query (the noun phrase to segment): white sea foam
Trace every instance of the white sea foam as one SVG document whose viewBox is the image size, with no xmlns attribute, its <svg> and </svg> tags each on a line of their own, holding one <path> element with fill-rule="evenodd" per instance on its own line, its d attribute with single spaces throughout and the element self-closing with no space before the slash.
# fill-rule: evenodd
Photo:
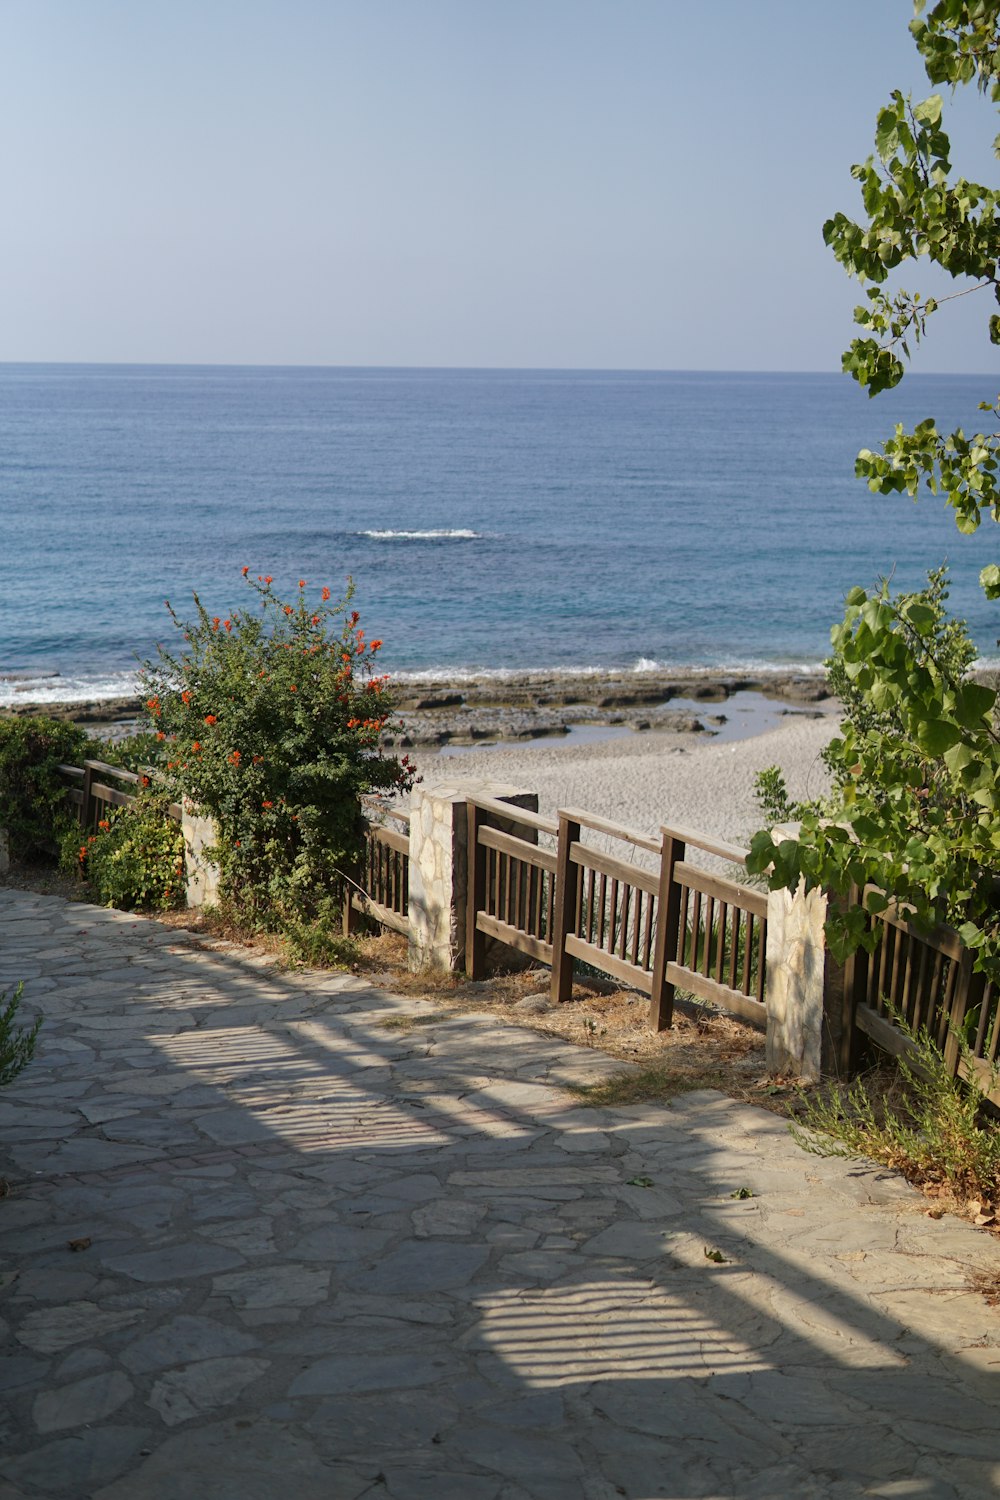
<svg viewBox="0 0 1000 1500">
<path fill-rule="evenodd" d="M 362 531 L 358 534 L 369 539 L 383 541 L 448 540 L 477 540 L 483 538 L 483 534 L 467 528 L 409 530 L 375 529 Z"/>
<path fill-rule="evenodd" d="M 35 675 L 26 670 L 0 681 L 0 707 L 49 703 L 71 703 L 94 702 L 135 696 L 139 691 L 138 677 L 134 671 L 112 671 L 102 674 L 71 673 L 66 675 L 51 672 Z"/>
<path fill-rule="evenodd" d="M 571 678 L 618 676 L 633 674 L 676 673 L 684 677 L 754 676 L 759 677 L 792 675 L 805 676 L 821 676 L 825 670 L 820 662 L 768 661 L 757 659 L 733 660 L 713 664 L 663 661 L 641 656 L 632 665 L 572 665 L 525 669 L 521 668 L 453 667 L 443 665 L 417 669 L 390 669 L 393 680 L 411 683 L 447 681 L 456 685 L 478 680 L 507 681 L 539 681 L 562 677 Z"/>
</svg>

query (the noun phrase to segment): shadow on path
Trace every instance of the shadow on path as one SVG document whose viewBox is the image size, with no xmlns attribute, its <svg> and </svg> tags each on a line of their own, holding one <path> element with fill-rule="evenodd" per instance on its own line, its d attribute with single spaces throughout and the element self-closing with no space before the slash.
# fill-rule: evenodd
<svg viewBox="0 0 1000 1500">
<path fill-rule="evenodd" d="M 240 951 L 212 952 L 154 923 L 20 892 L 0 891 L 0 986 L 20 976 L 46 1016 L 36 1063 L 0 1096 L 0 1133 L 12 1194 L 0 1203 L 0 1314 L 8 1326 L 0 1500 L 42 1495 L 118 1500 L 270 1500 L 290 1489 L 298 1500 L 712 1500 L 716 1497 L 896 1496 L 924 1500 L 997 1495 L 1000 1461 L 995 1431 L 1000 1323 L 963 1284 L 969 1262 L 1000 1264 L 995 1245 L 956 1220 L 928 1220 L 918 1197 L 891 1175 L 802 1155 L 778 1119 L 710 1092 L 684 1096 L 670 1106 L 583 1110 L 561 1086 L 622 1068 L 604 1055 L 473 1015 L 424 1020 L 434 1009 L 338 975 L 280 975 Z"/>
</svg>

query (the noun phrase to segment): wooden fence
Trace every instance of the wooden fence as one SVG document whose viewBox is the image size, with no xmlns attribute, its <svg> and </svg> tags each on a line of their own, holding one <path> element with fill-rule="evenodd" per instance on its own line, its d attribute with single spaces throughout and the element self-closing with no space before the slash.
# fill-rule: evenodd
<svg viewBox="0 0 1000 1500">
<path fill-rule="evenodd" d="M 581 962 L 650 996 L 650 1025 L 659 1030 L 671 1025 L 675 992 L 680 989 L 726 1008 L 763 1027 L 767 895 L 703 869 L 686 860 L 688 847 L 698 848 L 733 864 L 743 864 L 745 851 L 682 829 L 664 829 L 658 841 L 577 810 L 563 810 L 554 821 L 485 797 L 469 799 L 469 885 L 467 899 L 466 971 L 474 978 L 483 974 L 486 939 L 492 937 L 552 967 L 551 992 L 555 1003 L 570 997 L 575 962 Z M 584 830 L 656 857 L 657 867 L 647 868 L 584 842 Z"/>
<path fill-rule="evenodd" d="M 897 1015 L 913 1030 L 926 1029 L 943 1053 L 953 1075 L 974 1076 L 992 1103 L 1000 1108 L 1000 1087 L 992 1084 L 1000 1043 L 1000 993 L 994 983 L 972 969 L 974 956 L 952 928 L 941 927 L 928 934 L 915 927 L 898 907 L 891 905 L 885 912 L 869 918 L 869 930 L 877 933 L 877 944 L 872 954 L 860 949 L 845 965 L 844 998 L 848 1024 L 843 1031 L 841 1066 L 846 1075 L 856 1067 L 859 1038 L 866 1036 L 894 1056 L 910 1050 L 908 1038 L 893 1021 Z M 958 1042 L 963 1035 L 970 1053 L 964 1058 Z"/>
<path fill-rule="evenodd" d="M 96 760 L 84 760 L 82 768 L 62 764 L 58 768 L 67 787 L 66 800 L 76 811 L 81 828 L 86 832 L 96 832 L 100 823 L 115 808 L 131 802 L 144 779 L 142 775 Z M 171 803 L 167 810 L 169 816 L 179 822 L 182 816 L 180 804 Z"/>
<path fill-rule="evenodd" d="M 346 933 L 353 929 L 356 913 L 362 913 L 386 927 L 405 935 L 409 932 L 408 908 L 409 900 L 409 812 L 401 809 L 390 809 L 366 798 L 365 805 L 371 808 L 372 816 L 367 816 L 361 870 L 356 885 L 345 885 L 344 917 Z M 388 827 L 383 818 L 390 818 L 398 827 Z"/>
<path fill-rule="evenodd" d="M 487 942 L 494 939 L 550 967 L 553 1001 L 570 999 L 575 964 L 580 963 L 650 996 L 649 1024 L 658 1030 L 671 1025 L 675 992 L 689 993 L 765 1027 L 766 894 L 690 862 L 687 852 L 695 848 L 736 866 L 745 862 L 745 851 L 682 828 L 664 828 L 657 840 L 578 810 L 562 810 L 554 820 L 488 797 L 468 799 L 468 882 L 466 894 L 466 972 L 475 979 L 484 973 Z M 973 955 L 949 927 L 923 934 L 893 905 L 868 920 L 877 937 L 874 952 L 860 951 L 845 965 L 839 1067 L 846 1077 L 857 1065 L 862 1037 L 897 1056 L 910 1046 L 893 1017 L 930 1032 L 955 1074 L 975 1076 L 991 1101 L 1000 1108 L 1000 1088 L 991 1084 L 1000 1053 L 1000 986 L 973 972 Z M 344 926 L 350 931 L 359 913 L 408 936 L 410 813 L 366 798 L 367 824 L 360 877 L 344 888 Z M 94 832 L 111 810 L 132 800 L 143 776 L 94 759 L 60 769 L 83 831 Z M 588 844 L 585 833 L 622 848 L 631 858 Z M 181 807 L 171 803 L 167 813 L 180 821 Z M 959 1035 L 968 1040 L 968 1055 L 960 1051 Z"/>
</svg>

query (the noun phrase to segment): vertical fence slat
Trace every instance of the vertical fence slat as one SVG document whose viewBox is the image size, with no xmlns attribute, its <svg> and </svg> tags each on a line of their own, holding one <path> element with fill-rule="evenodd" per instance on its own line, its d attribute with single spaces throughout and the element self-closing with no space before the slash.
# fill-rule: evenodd
<svg viewBox="0 0 1000 1500">
<path fill-rule="evenodd" d="M 579 879 L 579 867 L 571 859 L 571 849 L 580 839 L 580 824 L 560 812 L 557 847 L 557 863 L 555 889 L 555 910 L 552 935 L 553 952 L 552 959 L 551 998 L 553 1003 L 563 1003 L 571 999 L 574 963 L 572 956 L 566 950 L 566 941 L 572 925 L 578 931 L 581 914 L 579 904 L 582 883 Z"/>
</svg>

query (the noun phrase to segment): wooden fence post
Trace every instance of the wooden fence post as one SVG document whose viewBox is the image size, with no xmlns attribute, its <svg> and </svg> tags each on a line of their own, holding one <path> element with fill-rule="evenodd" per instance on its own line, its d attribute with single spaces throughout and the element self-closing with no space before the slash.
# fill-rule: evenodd
<svg viewBox="0 0 1000 1500">
<path fill-rule="evenodd" d="M 479 830 L 486 822 L 488 816 L 471 802 L 466 804 L 468 889 L 466 914 L 465 973 L 472 980 L 482 978 L 485 969 L 486 935 L 477 928 L 477 914 L 485 902 L 487 851 L 479 842 Z"/>
<path fill-rule="evenodd" d="M 653 963 L 649 1024 L 656 1031 L 670 1028 L 672 1024 L 675 986 L 666 980 L 667 964 L 677 958 L 681 902 L 681 888 L 674 878 L 675 866 L 685 858 L 686 845 L 663 828 L 661 832 L 662 843 L 660 877 L 657 901 L 657 921 Z"/>
<path fill-rule="evenodd" d="M 824 990 L 824 1030 L 821 1059 L 823 1075 L 831 1074 L 843 1080 L 852 1078 L 858 1059 L 860 1041 L 856 1025 L 857 1004 L 867 993 L 869 953 L 860 946 L 845 961 L 840 972 L 840 982 L 828 954 Z M 846 900 L 847 909 L 862 906 L 864 891 L 856 885 L 851 885 Z M 836 899 L 828 895 L 828 908 Z"/>
<path fill-rule="evenodd" d="M 552 1003 L 562 1003 L 571 999 L 574 963 L 572 956 L 566 951 L 566 940 L 574 926 L 577 903 L 579 868 L 571 859 L 571 848 L 580 840 L 581 824 L 570 819 L 560 811 L 558 817 L 557 864 L 555 882 L 555 903 L 551 939 L 553 949 L 550 993 Z"/>
<path fill-rule="evenodd" d="M 93 829 L 93 801 L 92 786 L 94 778 L 94 769 L 93 762 L 85 759 L 82 787 L 82 800 L 80 806 L 80 825 L 86 832 Z"/>
<path fill-rule="evenodd" d="M 956 988 L 948 1020 L 948 1031 L 944 1041 L 943 1054 L 952 1076 L 959 1076 L 960 1042 L 965 1018 L 970 1009 L 982 1001 L 985 984 L 984 976 L 973 971 L 974 952 L 967 948 L 962 951 Z"/>
</svg>

